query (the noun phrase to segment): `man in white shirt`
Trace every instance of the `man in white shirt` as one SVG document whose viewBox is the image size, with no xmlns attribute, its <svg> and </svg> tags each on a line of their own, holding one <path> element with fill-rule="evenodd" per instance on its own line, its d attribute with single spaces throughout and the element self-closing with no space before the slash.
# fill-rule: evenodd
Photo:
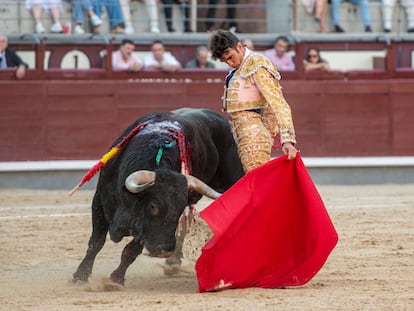
<svg viewBox="0 0 414 311">
<path fill-rule="evenodd" d="M 112 53 L 112 67 L 114 71 L 129 71 L 136 72 L 142 69 L 143 65 L 140 59 L 134 54 L 135 47 L 134 42 L 128 39 L 124 39 L 121 44 L 120 48 L 116 51 Z"/>
<path fill-rule="evenodd" d="M 151 53 L 147 55 L 144 59 L 144 67 L 147 69 L 153 69 L 168 72 L 175 72 L 183 67 L 181 65 L 178 61 L 172 54 L 166 53 L 164 45 L 162 41 L 157 40 L 152 43 L 151 49 Z"/>
</svg>

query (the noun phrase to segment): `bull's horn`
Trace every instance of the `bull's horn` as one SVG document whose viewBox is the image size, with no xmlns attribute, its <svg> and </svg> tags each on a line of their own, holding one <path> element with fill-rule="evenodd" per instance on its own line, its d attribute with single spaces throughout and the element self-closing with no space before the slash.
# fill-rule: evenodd
<svg viewBox="0 0 414 311">
<path fill-rule="evenodd" d="M 156 176 L 155 172 L 146 170 L 141 170 L 130 174 L 126 179 L 125 181 L 125 185 L 129 192 L 134 193 L 138 193 L 144 190 L 153 185 L 154 185 Z"/>
<path fill-rule="evenodd" d="M 188 188 L 206 196 L 212 199 L 216 199 L 221 196 L 221 194 L 217 192 L 206 184 L 194 176 L 188 175 L 185 177 L 187 178 Z"/>
</svg>

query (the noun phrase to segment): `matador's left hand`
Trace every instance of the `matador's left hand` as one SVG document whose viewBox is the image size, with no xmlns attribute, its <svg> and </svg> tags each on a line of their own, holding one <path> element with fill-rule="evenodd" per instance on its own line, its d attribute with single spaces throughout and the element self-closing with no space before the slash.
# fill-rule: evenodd
<svg viewBox="0 0 414 311">
<path fill-rule="evenodd" d="M 292 160 L 292 159 L 296 158 L 296 157 L 298 151 L 293 144 L 289 142 L 285 142 L 282 146 L 282 151 L 283 153 L 288 155 L 288 160 Z"/>
</svg>

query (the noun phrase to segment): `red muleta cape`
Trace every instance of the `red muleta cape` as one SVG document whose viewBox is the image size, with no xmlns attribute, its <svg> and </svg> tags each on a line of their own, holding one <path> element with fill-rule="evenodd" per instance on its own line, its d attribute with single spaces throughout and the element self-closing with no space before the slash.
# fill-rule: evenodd
<svg viewBox="0 0 414 311">
<path fill-rule="evenodd" d="M 338 240 L 338 236 L 319 194 L 299 154 L 294 160 L 287 160 L 287 155 L 277 158 L 249 172 L 219 198 L 203 210 L 200 214 L 213 231 L 214 235 L 203 248 L 202 253 L 196 263 L 196 268 L 200 292 L 220 290 L 226 288 L 241 288 L 252 287 L 275 288 L 286 286 L 298 286 L 307 283 L 321 269 Z"/>
</svg>

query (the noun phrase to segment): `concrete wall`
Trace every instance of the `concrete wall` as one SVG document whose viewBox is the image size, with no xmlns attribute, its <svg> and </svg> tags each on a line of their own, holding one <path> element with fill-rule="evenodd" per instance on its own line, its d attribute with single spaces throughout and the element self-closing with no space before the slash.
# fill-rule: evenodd
<svg viewBox="0 0 414 311">
<path fill-rule="evenodd" d="M 290 33 L 292 29 L 292 19 L 293 7 L 291 1 L 281 0 L 268 1 L 266 3 L 266 21 L 267 29 L 266 29 L 268 33 Z"/>
</svg>

